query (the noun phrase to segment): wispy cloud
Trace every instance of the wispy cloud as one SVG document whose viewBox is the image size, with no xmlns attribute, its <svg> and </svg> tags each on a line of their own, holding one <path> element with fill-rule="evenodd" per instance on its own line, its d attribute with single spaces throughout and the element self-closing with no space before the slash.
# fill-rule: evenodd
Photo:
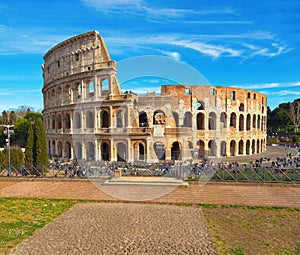
<svg viewBox="0 0 300 255">
<path fill-rule="evenodd" d="M 176 60 L 176 61 L 180 61 L 180 53 L 178 52 L 174 52 L 162 50 L 157 49 L 157 51 Z"/>
<path fill-rule="evenodd" d="M 277 88 L 282 88 L 295 87 L 299 86 L 300 88 L 300 81 L 296 81 L 298 82 L 278 82 L 270 83 L 252 84 L 247 84 L 229 85 L 232 87 L 242 88 L 249 89 L 258 89 L 265 90 Z M 279 93 L 278 91 L 274 92 L 267 92 L 270 93 L 275 93 L 275 94 Z M 290 89 L 291 93 L 293 93 L 292 89 L 291 91 Z M 296 93 L 298 93 L 297 90 Z"/>
<path fill-rule="evenodd" d="M 290 50 L 284 46 L 282 46 L 276 43 L 272 43 L 270 48 L 264 48 L 259 46 L 246 43 L 244 43 L 244 46 L 248 48 L 252 51 L 252 56 L 256 56 L 259 55 L 269 57 L 274 57 L 283 53 L 285 53 Z"/>
</svg>

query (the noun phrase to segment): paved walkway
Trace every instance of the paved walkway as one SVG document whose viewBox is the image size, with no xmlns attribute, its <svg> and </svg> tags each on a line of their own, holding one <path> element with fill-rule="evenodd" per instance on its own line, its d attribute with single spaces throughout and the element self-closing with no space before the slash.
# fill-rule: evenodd
<svg viewBox="0 0 300 255">
<path fill-rule="evenodd" d="M 110 255 L 114 254 L 118 255 L 123 254 L 197 254 L 217 254 L 207 229 L 205 221 L 202 216 L 201 208 L 166 205 L 162 205 L 110 203 L 90 203 L 86 204 L 78 204 L 66 213 L 62 215 L 33 236 L 26 240 L 14 249 L 10 254 L 19 255 L 29 254 L 34 255 L 70 254 L 74 255 L 79 254 L 93 254 Z"/>
</svg>

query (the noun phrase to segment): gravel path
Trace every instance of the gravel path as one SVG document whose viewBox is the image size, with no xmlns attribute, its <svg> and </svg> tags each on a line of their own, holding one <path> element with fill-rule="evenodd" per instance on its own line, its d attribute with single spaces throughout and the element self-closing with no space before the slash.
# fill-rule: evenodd
<svg viewBox="0 0 300 255">
<path fill-rule="evenodd" d="M 33 254 L 43 255 L 52 254 L 99 254 L 103 255 L 122 254 L 193 254 L 217 254 L 207 229 L 205 221 L 202 216 L 201 208 L 169 205 L 147 204 L 119 203 L 89 203 L 87 204 L 78 204 L 70 210 L 62 215 L 33 236 L 26 240 L 14 249 L 10 254 Z"/>
</svg>

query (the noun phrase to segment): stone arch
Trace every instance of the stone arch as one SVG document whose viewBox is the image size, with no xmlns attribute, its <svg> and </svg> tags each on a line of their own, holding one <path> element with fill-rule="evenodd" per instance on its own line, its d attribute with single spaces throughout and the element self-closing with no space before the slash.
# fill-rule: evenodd
<svg viewBox="0 0 300 255">
<path fill-rule="evenodd" d="M 197 141 L 198 153 L 198 158 L 206 158 L 205 146 L 205 142 L 203 140 L 199 140 Z"/>
<path fill-rule="evenodd" d="M 245 107 L 243 103 L 242 102 L 239 106 L 239 111 L 245 112 L 243 111 L 245 111 Z"/>
<path fill-rule="evenodd" d="M 71 146 L 70 142 L 66 141 L 68 142 L 65 142 L 64 149 L 64 158 L 67 158 L 68 160 L 71 159 Z"/>
<path fill-rule="evenodd" d="M 250 146 L 251 148 L 250 144 L 251 144 L 250 140 L 247 140 L 246 143 L 246 155 L 250 155 L 250 148 L 251 150 Z"/>
<path fill-rule="evenodd" d="M 205 117 L 204 113 L 198 113 L 197 116 L 197 129 L 200 130 L 204 130 L 205 128 Z"/>
<path fill-rule="evenodd" d="M 210 140 L 208 143 L 208 146 L 209 156 L 216 156 L 216 142 L 214 140 Z"/>
<path fill-rule="evenodd" d="M 81 120 L 81 114 L 77 112 L 75 112 L 74 115 L 74 128 L 76 129 L 80 129 L 82 127 Z"/>
<path fill-rule="evenodd" d="M 59 141 L 57 143 L 57 156 L 58 158 L 62 158 L 62 143 L 63 142 Z"/>
<path fill-rule="evenodd" d="M 69 113 L 65 113 L 64 118 L 64 128 L 66 129 L 70 129 L 71 127 L 71 118 Z"/>
<path fill-rule="evenodd" d="M 122 142 L 118 142 L 116 148 L 117 146 L 117 161 L 120 161 L 125 162 L 127 157 L 126 149 L 127 151 L 126 145 Z"/>
<path fill-rule="evenodd" d="M 230 145 L 230 156 L 236 156 L 236 141 L 235 140 L 231 140 Z"/>
<path fill-rule="evenodd" d="M 176 142 L 173 142 L 171 149 L 171 159 L 174 160 L 180 160 L 182 159 L 181 150 L 182 146 L 181 145 L 178 141 L 174 141 Z"/>
<path fill-rule="evenodd" d="M 258 139 L 256 142 L 257 146 L 256 144 L 256 152 L 259 153 L 260 151 L 260 143 Z"/>
<path fill-rule="evenodd" d="M 236 113 L 232 112 L 234 113 L 231 113 L 230 118 L 230 127 L 236 128 L 236 120 L 237 118 Z"/>
<path fill-rule="evenodd" d="M 255 154 L 255 139 L 252 139 L 252 144 L 251 148 L 252 154 Z"/>
<path fill-rule="evenodd" d="M 75 146 L 74 150 L 75 154 L 75 158 L 79 159 L 77 160 L 82 160 L 82 146 L 80 142 L 76 142 L 74 148 Z"/>
<path fill-rule="evenodd" d="M 109 118 L 109 114 L 106 110 L 102 110 L 100 115 L 101 123 L 101 128 L 108 128 L 109 126 L 109 121 L 110 123 Z"/>
<path fill-rule="evenodd" d="M 204 103 L 200 101 L 199 100 L 196 104 L 196 110 L 205 110 Z"/>
<path fill-rule="evenodd" d="M 259 114 L 257 117 L 257 128 L 259 131 L 261 123 L 260 116 Z"/>
<path fill-rule="evenodd" d="M 222 126 L 220 127 L 224 128 L 227 128 L 227 114 L 224 112 L 222 112 L 220 116 L 220 122 Z"/>
<path fill-rule="evenodd" d="M 239 119 L 239 131 L 243 131 L 244 129 L 244 115 L 242 114 L 240 114 Z"/>
<path fill-rule="evenodd" d="M 186 111 L 188 112 L 185 112 L 184 116 L 184 120 L 183 123 L 184 127 L 192 127 L 192 123 L 193 117 L 192 113 L 190 111 Z"/>
<path fill-rule="evenodd" d="M 57 129 L 61 129 L 62 127 L 62 121 L 61 114 L 58 114 L 56 120 L 56 127 Z"/>
<path fill-rule="evenodd" d="M 160 142 L 156 142 L 155 144 L 154 142 L 153 148 L 157 157 L 158 160 L 165 160 L 165 153 L 166 151 L 164 143 Z"/>
<path fill-rule="evenodd" d="M 166 121 L 166 117 L 165 113 L 162 110 L 158 110 L 154 112 L 153 117 L 153 124 L 158 125 L 158 124 L 160 125 L 164 125 Z"/>
<path fill-rule="evenodd" d="M 80 83 L 79 82 L 76 86 L 76 90 L 78 98 L 82 96 L 82 84 Z"/>
<path fill-rule="evenodd" d="M 256 116 L 254 113 L 253 118 L 252 127 L 255 128 L 256 128 L 256 122 L 257 124 L 256 120 Z"/>
<path fill-rule="evenodd" d="M 86 112 L 86 128 L 94 128 L 94 115 L 91 111 L 87 111 L 89 112 Z"/>
<path fill-rule="evenodd" d="M 102 142 L 101 145 L 101 159 L 104 161 L 109 161 L 110 159 L 110 151 L 109 144 L 106 142 Z"/>
<path fill-rule="evenodd" d="M 90 161 L 94 161 L 95 159 L 95 144 L 92 142 L 88 142 L 86 148 L 86 160 Z"/>
<path fill-rule="evenodd" d="M 51 152 L 52 157 L 53 156 L 57 156 L 56 153 L 56 144 L 55 140 L 52 141 Z"/>
<path fill-rule="evenodd" d="M 208 120 L 209 127 L 208 125 L 209 130 L 216 130 L 216 126 L 217 116 L 215 112 L 210 112 L 209 115 L 209 122 Z"/>
<path fill-rule="evenodd" d="M 117 120 L 116 126 L 117 128 L 121 128 L 125 127 L 125 114 L 123 109 L 121 109 L 117 111 L 116 114 L 116 122 Z"/>
<path fill-rule="evenodd" d="M 93 96 L 95 91 L 95 89 L 94 82 L 92 81 L 90 81 L 88 85 L 88 90 L 89 96 Z"/>
<path fill-rule="evenodd" d="M 109 92 L 109 83 L 108 79 L 103 79 L 101 82 L 101 86 L 100 84 L 101 88 L 102 94 L 108 94 Z"/>
<path fill-rule="evenodd" d="M 147 127 L 149 126 L 147 113 L 143 111 L 142 111 L 140 112 L 139 113 L 139 127 Z"/>
<path fill-rule="evenodd" d="M 238 149 L 238 153 L 239 155 L 243 155 L 244 147 L 244 141 L 241 139 L 239 142 Z"/>
<path fill-rule="evenodd" d="M 226 141 L 222 141 L 220 147 L 220 155 L 224 157 L 225 156 L 227 156 L 226 151 Z"/>
<path fill-rule="evenodd" d="M 249 130 L 247 131 L 251 130 L 251 117 L 249 113 L 247 114 L 246 123 L 246 130 Z"/>
<path fill-rule="evenodd" d="M 55 115 L 52 115 L 51 119 L 52 119 L 51 123 L 52 121 L 52 129 L 54 130 L 56 126 L 56 125 L 55 121 L 56 123 L 55 119 Z"/>
</svg>

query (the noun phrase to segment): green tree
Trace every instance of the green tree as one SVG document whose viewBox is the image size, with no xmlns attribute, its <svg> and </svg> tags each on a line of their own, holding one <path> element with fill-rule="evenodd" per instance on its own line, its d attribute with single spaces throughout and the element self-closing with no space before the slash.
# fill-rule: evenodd
<svg viewBox="0 0 300 255">
<path fill-rule="evenodd" d="M 41 113 L 31 112 L 27 112 L 24 118 L 28 120 L 34 121 L 38 119 L 43 119 L 43 115 Z"/>
<path fill-rule="evenodd" d="M 34 132 L 32 123 L 30 123 L 28 130 L 28 136 L 26 145 L 25 150 L 25 164 L 28 165 L 32 165 L 34 162 L 34 150 L 33 152 L 34 146 Z"/>
<path fill-rule="evenodd" d="M 11 166 L 17 170 L 21 168 L 21 167 L 24 162 L 24 154 L 21 148 L 13 147 L 11 148 L 10 149 L 10 158 Z M 8 150 L 6 147 L 0 154 L 0 164 L 8 165 Z"/>
<path fill-rule="evenodd" d="M 46 134 L 44 124 L 42 120 L 43 119 L 38 118 L 35 122 L 34 129 L 34 136 L 35 142 L 34 151 L 35 153 L 34 158 L 34 162 L 38 169 L 41 170 L 43 169 L 43 165 L 47 167 L 48 163 L 48 150 Z"/>
<path fill-rule="evenodd" d="M 2 122 L 4 125 L 8 125 L 9 123 L 9 118 L 8 113 L 4 110 L 2 113 Z"/>
<path fill-rule="evenodd" d="M 17 117 L 16 118 L 16 113 L 13 111 L 12 110 L 9 114 L 9 123 L 10 125 L 14 125 L 16 121 Z"/>
</svg>

